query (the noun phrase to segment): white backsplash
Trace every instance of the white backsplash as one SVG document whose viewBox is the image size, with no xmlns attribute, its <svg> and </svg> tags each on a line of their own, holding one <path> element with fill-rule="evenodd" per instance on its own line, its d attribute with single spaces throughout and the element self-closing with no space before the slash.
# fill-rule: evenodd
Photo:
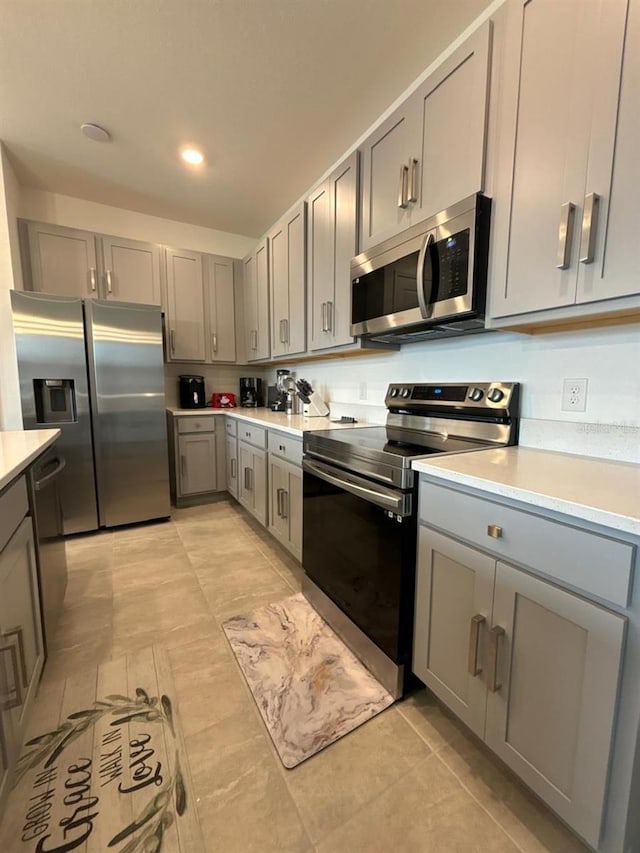
<svg viewBox="0 0 640 853">
<path fill-rule="evenodd" d="M 450 341 L 433 341 L 405 346 L 400 351 L 374 356 L 288 365 L 298 377 L 305 377 L 330 405 L 332 416 L 350 415 L 364 421 L 383 423 L 385 418 L 384 397 L 389 382 L 450 381 L 518 381 L 522 383 L 520 444 L 528 446 L 640 463 L 640 324 L 628 324 L 595 329 L 528 335 L 512 333 L 489 333 Z M 562 387 L 564 378 L 586 378 L 588 382 L 586 412 L 566 412 L 561 410 Z M 276 372 L 268 371 L 269 381 L 273 381 Z"/>
<path fill-rule="evenodd" d="M 200 375 L 204 376 L 206 396 L 208 401 L 214 392 L 218 393 L 233 392 L 239 405 L 239 377 L 254 376 L 265 379 L 265 371 L 245 366 L 221 365 L 179 364 L 173 363 L 165 365 L 165 397 L 167 406 L 178 406 L 178 379 L 181 374 Z M 266 399 L 266 385 L 262 389 Z"/>
</svg>

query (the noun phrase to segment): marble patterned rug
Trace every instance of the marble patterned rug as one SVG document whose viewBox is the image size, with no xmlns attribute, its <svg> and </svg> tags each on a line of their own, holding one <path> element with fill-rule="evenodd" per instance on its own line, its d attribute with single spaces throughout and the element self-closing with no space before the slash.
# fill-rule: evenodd
<svg viewBox="0 0 640 853">
<path fill-rule="evenodd" d="M 168 655 L 162 646 L 154 646 L 130 656 L 113 660 L 62 681 L 42 685 L 33 709 L 0 828 L 0 850 L 4 853 L 41 853 L 45 851 L 76 851 L 80 853 L 147 853 L 204 853 L 204 845 L 192 788 Z"/>
<path fill-rule="evenodd" d="M 342 737 L 393 704 L 394 699 L 370 673 L 311 606 L 300 592 L 274 604 L 259 608 L 246 615 L 235 616 L 224 623 L 223 628 L 284 766 L 292 768 Z"/>
</svg>

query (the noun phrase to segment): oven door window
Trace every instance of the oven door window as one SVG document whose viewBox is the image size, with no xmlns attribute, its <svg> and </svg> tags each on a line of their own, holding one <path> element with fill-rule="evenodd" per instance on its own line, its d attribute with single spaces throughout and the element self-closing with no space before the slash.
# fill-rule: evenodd
<svg viewBox="0 0 640 853">
<path fill-rule="evenodd" d="M 417 274 L 418 252 L 416 251 L 396 261 L 378 269 L 361 275 L 352 283 L 352 322 L 355 324 L 417 308 L 419 307 L 417 291 Z"/>
<path fill-rule="evenodd" d="M 398 519 L 379 507 L 334 486 L 305 471 L 304 476 L 304 511 L 303 564 L 306 573 L 363 632 L 384 652 L 397 663 L 409 662 L 411 654 L 416 528 L 414 518 Z"/>
</svg>

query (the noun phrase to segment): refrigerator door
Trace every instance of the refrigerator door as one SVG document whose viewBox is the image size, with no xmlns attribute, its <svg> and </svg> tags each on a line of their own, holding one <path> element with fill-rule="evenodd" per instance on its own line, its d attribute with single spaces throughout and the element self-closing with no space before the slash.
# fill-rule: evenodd
<svg viewBox="0 0 640 853">
<path fill-rule="evenodd" d="M 47 294 L 11 291 L 11 296 L 24 429 L 41 429 L 49 426 L 61 429 L 62 434 L 54 447 L 66 460 L 65 469 L 57 479 L 62 509 L 64 535 L 97 529 L 98 523 L 86 357 L 81 299 Z"/>
<path fill-rule="evenodd" d="M 85 322 L 94 429 L 95 460 L 100 526 L 112 526 L 169 516 L 169 483 L 165 409 L 161 313 L 159 307 L 85 299 Z"/>
</svg>

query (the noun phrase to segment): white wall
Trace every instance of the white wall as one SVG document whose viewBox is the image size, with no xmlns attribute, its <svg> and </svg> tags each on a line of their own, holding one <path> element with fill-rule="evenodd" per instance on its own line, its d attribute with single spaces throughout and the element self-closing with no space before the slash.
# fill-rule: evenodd
<svg viewBox="0 0 640 853">
<path fill-rule="evenodd" d="M 23 218 L 98 232 L 104 234 L 164 244 L 180 248 L 237 258 L 242 258 L 252 249 L 256 242 L 254 238 L 161 218 L 64 195 L 24 187 L 22 190 L 19 215 Z"/>
<path fill-rule="evenodd" d="M 3 145 L 0 141 L 0 430 L 21 429 L 22 423 L 16 358 L 9 293 L 12 288 L 22 286 L 17 225 L 17 216 L 20 200 L 20 187 Z"/>
<path fill-rule="evenodd" d="M 532 336 L 512 333 L 490 333 L 449 341 L 434 341 L 406 346 L 399 352 L 376 356 L 292 365 L 298 377 L 304 377 L 330 402 L 332 415 L 350 414 L 360 419 L 381 423 L 385 415 L 383 403 L 387 385 L 394 381 L 470 381 L 509 380 L 522 382 L 521 424 L 521 444 L 581 454 L 640 462 L 640 323 L 588 330 L 540 334 Z M 583 413 L 561 411 L 563 378 L 588 378 L 587 407 Z M 269 382 L 273 381 L 276 371 L 269 371 Z"/>
</svg>

